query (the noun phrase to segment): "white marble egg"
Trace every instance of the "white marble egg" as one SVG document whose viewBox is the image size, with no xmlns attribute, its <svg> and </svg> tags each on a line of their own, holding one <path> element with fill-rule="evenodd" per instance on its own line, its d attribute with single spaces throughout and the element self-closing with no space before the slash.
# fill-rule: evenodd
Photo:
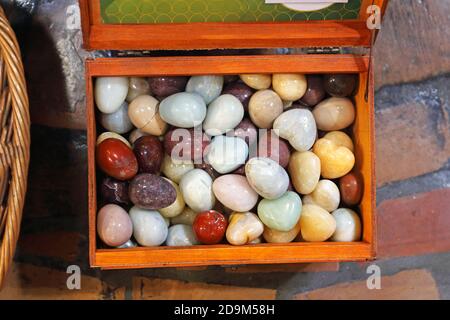
<svg viewBox="0 0 450 320">
<path fill-rule="evenodd" d="M 209 174 L 205 171 L 200 169 L 195 169 L 188 172 L 182 176 L 179 186 L 186 204 L 195 212 L 200 212 L 210 210 L 214 207 L 216 200 L 213 192 L 212 185 L 213 181 Z"/>
<path fill-rule="evenodd" d="M 186 86 L 186 92 L 194 92 L 200 94 L 204 100 L 207 105 L 219 96 L 222 91 L 224 82 L 224 77 L 215 75 L 204 75 L 200 76 L 192 76 L 189 80 Z"/>
<path fill-rule="evenodd" d="M 276 162 L 268 158 L 256 157 L 249 160 L 245 166 L 245 171 L 247 179 L 252 188 L 261 196 L 267 199 L 276 199 L 282 196 L 287 191 L 289 184 L 289 177 L 286 171 Z"/>
<path fill-rule="evenodd" d="M 336 221 L 336 229 L 331 238 L 332 241 L 341 242 L 348 242 L 357 241 L 361 239 L 361 222 L 360 218 L 357 213 L 350 209 L 344 208 L 339 208 L 332 213 L 332 215 Z"/>
<path fill-rule="evenodd" d="M 134 237 L 138 243 L 142 246 L 146 246 L 150 247 L 155 246 L 159 246 L 165 242 L 168 234 L 168 225 L 166 221 L 158 211 L 147 210 L 136 207 L 132 207 L 129 213 L 133 224 L 133 233 Z"/>
<path fill-rule="evenodd" d="M 113 113 L 119 109 L 122 105 L 126 98 L 128 94 L 129 86 L 129 78 L 125 77 L 100 77 L 96 79 L 95 86 L 95 101 L 98 108 L 102 113 Z"/>
<path fill-rule="evenodd" d="M 229 173 L 237 169 L 244 164 L 248 156 L 249 150 L 247 143 L 244 140 L 237 137 L 217 136 L 213 138 L 213 139 L 209 147 L 206 157 L 206 162 L 210 164 L 215 170 L 221 174 Z"/>
<path fill-rule="evenodd" d="M 103 112 L 100 116 L 100 122 L 103 127 L 108 130 L 119 134 L 123 134 L 128 132 L 132 130 L 134 126 L 133 125 L 128 115 L 128 103 L 124 102 L 118 110 L 113 113 L 105 114 Z"/>
<path fill-rule="evenodd" d="M 241 102 L 234 96 L 230 94 L 224 94 L 215 99 L 208 107 L 207 114 L 205 119 L 203 123 L 203 128 L 206 133 L 211 136 L 221 135 L 225 133 L 229 130 L 234 129 L 242 120 L 244 116 L 244 108 Z"/>
<path fill-rule="evenodd" d="M 273 127 L 281 138 L 288 140 L 289 142 L 296 150 L 301 152 L 310 150 L 314 144 L 317 136 L 317 129 L 315 120 L 312 112 L 306 109 L 293 109 L 283 112 L 275 121 Z"/>
<path fill-rule="evenodd" d="M 202 96 L 196 93 L 181 92 L 170 96 L 166 98 L 160 103 L 159 110 L 161 118 L 167 123 L 180 128 L 192 128 L 202 123 L 206 116 L 207 108 Z"/>
<path fill-rule="evenodd" d="M 168 235 L 166 242 L 166 246 L 189 246 L 196 245 L 200 244 L 196 237 L 194 232 L 192 226 L 188 225 L 178 224 L 179 225 L 174 225 L 169 228 Z"/>
</svg>

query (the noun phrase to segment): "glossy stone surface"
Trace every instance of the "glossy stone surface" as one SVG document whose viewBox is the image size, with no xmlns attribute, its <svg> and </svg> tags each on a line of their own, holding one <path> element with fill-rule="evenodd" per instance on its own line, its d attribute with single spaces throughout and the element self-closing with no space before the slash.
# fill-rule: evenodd
<svg viewBox="0 0 450 320">
<path fill-rule="evenodd" d="M 152 247 L 161 245 L 165 242 L 168 235 L 168 227 L 165 220 L 159 212 L 155 211 L 142 209 L 137 207 L 133 207 L 130 211 L 130 216 L 133 223 L 133 235 L 137 242 L 142 246 Z"/>
<path fill-rule="evenodd" d="M 164 134 L 168 127 L 166 122 L 160 117 L 159 108 L 159 101 L 153 97 L 148 95 L 143 95 L 134 99 L 129 105 L 128 114 L 131 121 L 134 125 L 136 127 L 145 133 L 157 136 Z"/>
<path fill-rule="evenodd" d="M 307 88 L 306 92 L 299 102 L 301 104 L 308 107 L 313 107 L 319 103 L 325 98 L 326 94 L 323 83 L 323 77 L 319 75 L 307 75 Z"/>
<path fill-rule="evenodd" d="M 333 141 L 322 138 L 317 141 L 314 146 L 313 151 L 321 160 L 321 173 L 324 178 L 329 179 L 334 179 L 339 178 L 345 175 L 351 171 L 354 166 L 355 162 L 355 156 L 348 148 L 341 146 L 336 145 Z"/>
<path fill-rule="evenodd" d="M 166 240 L 166 245 L 169 246 L 180 246 L 178 247 L 196 245 L 200 244 L 196 237 L 192 227 L 188 225 L 178 224 L 179 225 L 174 225 L 169 228 L 168 232 L 168 236 Z"/>
<path fill-rule="evenodd" d="M 356 205 L 360 202 L 362 197 L 364 185 L 363 184 L 363 179 L 360 173 L 356 172 L 351 172 L 346 175 L 340 178 L 339 183 L 339 187 L 341 194 L 342 201 L 347 205 L 351 206 Z"/>
<path fill-rule="evenodd" d="M 204 171 L 200 169 L 194 169 L 185 174 L 182 178 L 179 185 L 184 199 L 186 203 L 190 208 L 196 212 L 211 210 L 215 204 L 215 197 L 212 188 L 212 180 L 210 176 Z"/>
<path fill-rule="evenodd" d="M 137 174 L 138 168 L 138 162 L 133 152 L 126 144 L 119 140 L 110 138 L 105 140 L 96 147 L 96 160 L 97 164 L 102 171 L 108 175 L 119 180 L 127 180 L 132 178 Z"/>
<path fill-rule="evenodd" d="M 190 93 L 182 92 L 170 96 L 161 101 L 159 111 L 162 119 L 166 122 L 176 127 L 185 128 L 192 128 L 201 124 L 205 118 L 207 110 L 203 97 L 196 93 Z"/>
<path fill-rule="evenodd" d="M 301 152 L 297 152 L 299 151 L 293 153 L 290 159 L 289 164 L 289 172 L 292 183 L 294 186 L 295 190 L 301 194 L 308 194 L 312 192 L 316 187 L 319 181 L 321 173 L 321 165 L 320 160 L 314 153 L 309 151 Z"/>
<path fill-rule="evenodd" d="M 249 212 L 240 213 L 236 212 L 231 215 L 229 220 L 229 224 L 226 233 L 226 238 L 229 243 L 233 245 L 243 245 L 248 244 L 253 241 L 259 238 L 262 234 L 264 230 L 264 226 L 258 217 L 258 216 L 253 213 Z"/>
<path fill-rule="evenodd" d="M 185 207 L 181 214 L 178 215 L 170 219 L 172 224 L 174 225 L 179 224 L 189 225 L 193 225 L 194 220 L 197 215 L 197 213 L 187 206 L 185 206 Z"/>
<path fill-rule="evenodd" d="M 350 136 L 345 133 L 341 131 L 331 131 L 326 134 L 323 138 L 326 139 L 333 141 L 336 145 L 341 146 L 347 147 L 350 151 L 354 152 L 354 144 Z"/>
<path fill-rule="evenodd" d="M 128 94 L 125 101 L 129 102 L 133 101 L 135 98 L 141 95 L 151 95 L 150 86 L 146 78 L 135 77 L 131 77 L 129 80 L 129 85 Z"/>
<path fill-rule="evenodd" d="M 207 148 L 210 144 L 210 140 L 207 135 L 202 132 L 201 129 L 185 129 L 177 128 L 179 129 L 174 129 L 167 132 L 164 138 L 164 148 L 167 154 L 173 158 L 173 159 L 187 161 L 192 160 L 197 163 L 202 160 Z"/>
<path fill-rule="evenodd" d="M 164 218 L 172 218 L 182 213 L 185 207 L 185 202 L 180 189 L 178 185 L 172 181 L 166 178 L 163 178 L 167 181 L 175 188 L 176 192 L 176 200 L 170 205 L 164 208 L 158 210 Z"/>
<path fill-rule="evenodd" d="M 250 99 L 254 92 L 254 89 L 253 89 L 244 83 L 240 82 L 235 82 L 227 85 L 224 89 L 222 93 L 223 94 L 230 94 L 236 97 L 242 104 L 246 112 L 248 111 L 248 107 Z"/>
<path fill-rule="evenodd" d="M 218 201 L 219 201 L 225 206 L 236 212 L 246 212 L 252 209 L 256 204 L 258 200 L 258 195 L 252 188 L 244 176 L 233 174 L 224 175 L 216 179 L 213 184 L 213 191 Z"/>
<path fill-rule="evenodd" d="M 121 106 L 124 102 L 126 98 L 128 93 L 129 83 L 129 79 L 125 77 L 100 77 L 96 79 L 94 93 L 96 106 L 101 112 L 107 114 L 116 112 Z"/>
<path fill-rule="evenodd" d="M 100 209 L 97 216 L 97 231 L 100 238 L 106 245 L 114 247 L 122 245 L 130 240 L 133 232 L 133 228 L 131 220 L 128 214 L 124 209 L 117 205 L 113 204 L 108 204 Z"/>
<path fill-rule="evenodd" d="M 165 97 L 184 91 L 189 77 L 180 76 L 176 76 L 172 77 L 163 76 L 161 77 L 150 77 L 148 80 L 150 87 L 151 92 L 155 95 L 159 97 Z"/>
<path fill-rule="evenodd" d="M 140 208 L 151 210 L 156 210 L 170 206 L 176 199 L 176 190 L 171 183 L 159 176 L 152 174 L 145 173 L 137 175 L 130 183 L 129 190 L 130 199 L 132 203 Z"/>
<path fill-rule="evenodd" d="M 351 100 L 347 98 L 339 98 L 333 97 L 325 100 L 320 103 L 314 108 L 313 112 L 316 122 L 318 130 L 327 131 L 333 131 L 340 130 L 344 129 L 348 127 L 354 122 L 355 118 L 355 108 Z"/>
<path fill-rule="evenodd" d="M 317 132 L 316 122 L 312 113 L 306 109 L 292 109 L 282 113 L 274 122 L 273 127 L 281 138 L 286 139 L 296 150 L 301 152 L 310 150 L 316 140 Z"/>
<path fill-rule="evenodd" d="M 217 136 L 213 138 L 210 147 L 209 145 L 209 150 L 206 156 L 206 162 L 210 164 L 216 171 L 222 174 L 230 173 L 238 168 L 245 163 L 249 153 L 248 147 L 244 140 L 234 137 L 221 136 Z"/>
<path fill-rule="evenodd" d="M 319 181 L 316 187 L 313 192 L 307 195 L 303 198 L 303 202 L 305 203 L 318 205 L 330 213 L 338 208 L 340 201 L 340 194 L 339 190 L 337 186 L 333 181 L 324 179 Z"/>
<path fill-rule="evenodd" d="M 324 209 L 316 205 L 310 204 L 305 204 L 304 203 L 300 220 L 301 235 L 303 240 L 309 242 L 322 242 L 328 240 L 332 236 L 336 229 L 336 222 L 333 216 Z"/>
<path fill-rule="evenodd" d="M 257 90 L 262 90 L 267 89 L 271 86 L 272 82 L 272 75 L 268 74 L 247 74 L 245 75 L 240 75 L 241 80 L 250 87 Z"/>
<path fill-rule="evenodd" d="M 258 138 L 258 130 L 254 124 L 248 118 L 244 118 L 235 128 L 232 133 L 227 133 L 228 136 L 238 137 L 244 140 L 250 148 L 254 145 Z"/>
<path fill-rule="evenodd" d="M 276 199 L 283 195 L 287 190 L 289 183 L 289 177 L 286 171 L 276 162 L 267 158 L 256 157 L 251 159 L 246 163 L 245 170 L 246 176 L 249 183 L 258 194 L 267 199 Z"/>
<path fill-rule="evenodd" d="M 281 99 L 274 91 L 270 90 L 260 90 L 255 93 L 251 98 L 249 104 L 249 114 L 252 121 L 257 127 L 267 129 L 272 128 L 273 123 L 278 116 L 283 112 L 283 103 Z"/>
<path fill-rule="evenodd" d="M 207 135 L 214 136 L 223 134 L 230 130 L 234 129 L 242 120 L 244 116 L 244 109 L 242 104 L 235 96 L 228 94 L 221 95 L 215 99 L 209 104 L 206 117 L 203 123 L 203 129 Z"/>
<path fill-rule="evenodd" d="M 300 218 L 299 220 L 295 226 L 295 227 L 288 231 L 278 231 L 270 228 L 266 226 L 264 230 L 263 236 L 267 243 L 289 243 L 295 240 L 295 239 L 298 235 L 300 231 Z"/>
<path fill-rule="evenodd" d="M 137 243 L 131 240 L 128 241 L 122 245 L 120 246 L 118 246 L 115 248 L 122 249 L 134 248 L 138 246 Z"/>
<path fill-rule="evenodd" d="M 332 96 L 337 97 L 347 97 L 351 95 L 355 92 L 358 81 L 358 76 L 353 74 L 329 74 L 324 76 L 324 87 L 327 93 Z"/>
<path fill-rule="evenodd" d="M 258 206 L 258 215 L 262 222 L 268 227 L 275 230 L 285 232 L 293 229 L 298 222 L 302 212 L 302 202 L 300 196 L 294 192 L 288 191 L 282 196 L 274 200 L 262 199 Z"/>
<path fill-rule="evenodd" d="M 336 221 L 336 229 L 331 238 L 332 241 L 343 242 L 348 242 L 357 241 L 361 240 L 361 234 L 362 230 L 361 223 L 361 219 L 357 213 L 350 209 L 345 208 L 341 208 L 334 211 L 332 215 Z"/>
<path fill-rule="evenodd" d="M 218 212 L 213 210 L 208 211 L 200 212 L 196 217 L 194 221 L 193 228 L 196 237 L 200 242 L 204 244 L 208 244 L 212 245 L 221 242 L 225 235 L 228 224 L 227 220 L 222 214 Z"/>
<path fill-rule="evenodd" d="M 122 136 L 114 132 L 104 132 L 98 136 L 96 143 L 97 146 L 101 143 L 107 139 L 117 139 L 121 141 L 131 148 L 131 146 L 129 142 Z"/>
<path fill-rule="evenodd" d="M 164 175 L 175 183 L 179 183 L 183 175 L 188 172 L 194 169 L 194 163 L 190 160 L 182 160 L 172 159 L 169 155 L 165 155 L 161 166 L 161 170 Z"/>
<path fill-rule="evenodd" d="M 102 113 L 99 117 L 100 118 L 100 122 L 103 127 L 108 130 L 119 134 L 123 134 L 128 132 L 133 129 L 133 125 L 128 115 L 128 103 L 124 102 L 117 111 L 107 114 Z"/>
<path fill-rule="evenodd" d="M 186 92 L 197 93 L 202 96 L 204 100 L 207 105 L 209 104 L 221 94 L 223 88 L 224 80 L 223 76 L 211 75 L 203 75 L 201 76 L 192 76 L 188 81 L 186 88 Z"/>
<path fill-rule="evenodd" d="M 272 78 L 272 82 L 273 90 L 279 95 L 281 99 L 289 101 L 294 101 L 298 100 L 303 97 L 307 89 L 307 80 L 305 75 L 301 74 L 274 74 Z"/>
<path fill-rule="evenodd" d="M 129 187 L 128 182 L 116 180 L 110 177 L 104 177 L 100 185 L 100 197 L 104 203 L 108 203 L 120 205 L 124 205 L 125 206 L 130 204 L 129 193 Z"/>
<path fill-rule="evenodd" d="M 284 168 L 288 166 L 290 157 L 291 155 L 289 147 L 287 143 L 276 135 L 273 130 L 268 131 L 260 137 L 258 145 L 258 157 L 264 157 L 272 159 L 278 163 Z"/>
<path fill-rule="evenodd" d="M 139 171 L 143 173 L 159 173 L 162 163 L 164 154 L 162 144 L 158 138 L 153 136 L 143 136 L 137 140 L 134 144 L 133 150 L 135 154 L 138 161 L 139 167 Z"/>
</svg>

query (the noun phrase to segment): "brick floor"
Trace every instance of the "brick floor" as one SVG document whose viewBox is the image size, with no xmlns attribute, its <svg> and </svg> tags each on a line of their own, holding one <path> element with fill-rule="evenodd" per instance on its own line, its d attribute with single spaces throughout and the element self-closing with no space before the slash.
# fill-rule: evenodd
<svg viewBox="0 0 450 320">
<path fill-rule="evenodd" d="M 381 204 L 377 210 L 379 235 L 378 240 L 378 256 L 382 258 L 400 256 L 416 255 L 450 251 L 450 189 L 442 189 L 412 196 L 393 200 L 389 200 Z"/>
<path fill-rule="evenodd" d="M 133 299 L 137 300 L 146 299 L 168 300 L 175 299 L 195 300 L 200 299 L 225 300 L 268 300 L 275 299 L 276 295 L 276 290 L 268 289 L 241 287 L 210 284 L 195 282 L 188 282 L 175 280 L 161 279 L 151 279 L 138 277 L 133 279 Z"/>
<path fill-rule="evenodd" d="M 387 299 L 400 300 L 434 300 L 439 299 L 439 291 L 431 273 L 426 270 L 410 270 L 403 271 L 391 276 L 381 276 L 381 289 L 375 289 L 369 290 L 366 281 L 355 281 L 346 283 L 342 283 L 332 286 L 298 294 L 293 297 L 294 300 L 343 300 L 347 299 L 352 300 L 383 300 Z"/>
</svg>

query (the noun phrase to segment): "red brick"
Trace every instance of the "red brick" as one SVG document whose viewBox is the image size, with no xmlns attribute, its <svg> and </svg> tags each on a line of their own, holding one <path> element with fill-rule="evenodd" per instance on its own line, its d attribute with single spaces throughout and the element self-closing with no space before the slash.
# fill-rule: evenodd
<svg viewBox="0 0 450 320">
<path fill-rule="evenodd" d="M 122 299 L 125 297 L 124 288 L 110 288 L 99 279 L 89 276 L 82 275 L 81 282 L 81 290 L 71 290 L 67 289 L 66 281 L 69 275 L 62 271 L 25 264 L 14 264 L 7 277 L 4 287 L 0 292 L 0 300 L 9 299 L 33 300 L 36 299 L 51 300 L 55 299 L 60 300 L 83 299 L 103 299 L 105 296 L 105 292 L 113 292 L 108 296 L 112 298 Z"/>
<path fill-rule="evenodd" d="M 263 273 L 284 272 L 288 273 L 307 272 L 335 272 L 339 271 L 339 263 L 335 262 L 331 262 L 329 263 L 318 263 L 296 264 L 282 264 L 260 265 L 234 266 L 225 267 L 225 271 L 228 273 Z"/>
<path fill-rule="evenodd" d="M 43 233 L 26 235 L 21 237 L 18 244 L 18 249 L 22 255 L 32 255 L 42 257 L 48 257 L 60 259 L 70 262 L 75 261 L 79 253 L 80 243 L 83 239 L 81 234 L 73 232 L 45 232 Z"/>
<path fill-rule="evenodd" d="M 417 81 L 433 76 L 450 72 L 450 57 L 448 53 L 450 49 L 450 30 L 448 26 L 448 18 L 450 14 L 450 1 L 424 0 L 420 1 L 412 0 L 390 0 L 381 31 L 377 39 L 374 52 L 375 60 L 375 76 L 377 89 L 384 85 L 394 84 Z"/>
<path fill-rule="evenodd" d="M 433 120 L 436 117 L 434 113 L 439 112 L 420 103 L 411 103 L 380 110 L 376 114 L 376 136 L 377 142 L 376 147 L 377 162 L 376 160 L 377 185 L 381 186 L 387 183 L 422 175 L 439 169 L 445 165 L 449 158 L 450 154 L 450 127 L 447 119 L 439 129 Z"/>
<path fill-rule="evenodd" d="M 442 189 L 398 199 L 385 201 L 377 208 L 378 224 L 378 257 L 408 256 L 450 251 L 450 189 Z"/>
<path fill-rule="evenodd" d="M 368 290 L 366 280 L 343 283 L 295 295 L 292 299 L 299 300 L 367 300 L 404 300 L 434 300 L 439 299 L 439 291 L 433 277 L 429 271 L 421 269 L 413 270 L 403 271 L 391 276 L 382 276 L 381 281 L 381 289 Z"/>
<path fill-rule="evenodd" d="M 188 282 L 176 280 L 147 278 L 137 277 L 133 279 L 133 288 L 132 297 L 136 300 L 174 300 L 178 299 L 185 300 L 202 300 L 206 299 L 213 300 L 273 300 L 276 296 L 276 290 L 270 289 L 242 287 L 211 284 L 196 282 Z"/>
</svg>

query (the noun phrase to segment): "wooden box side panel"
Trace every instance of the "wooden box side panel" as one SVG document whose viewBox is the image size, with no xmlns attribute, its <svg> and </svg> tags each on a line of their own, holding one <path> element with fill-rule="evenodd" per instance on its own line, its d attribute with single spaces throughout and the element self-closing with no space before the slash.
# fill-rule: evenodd
<svg viewBox="0 0 450 320">
<path fill-rule="evenodd" d="M 374 257 L 375 232 L 374 227 L 374 203 L 375 199 L 373 165 L 373 82 L 369 88 L 369 102 L 364 101 L 365 85 L 368 67 L 368 57 L 349 55 L 290 55 L 284 56 L 184 57 L 145 58 L 120 58 L 89 60 L 86 64 L 88 145 L 89 177 L 89 227 L 90 261 L 92 266 L 106 268 L 135 268 L 177 266 L 273 263 L 291 263 L 296 262 L 365 260 Z M 356 97 L 357 105 L 357 117 L 354 127 L 357 166 L 364 178 L 365 188 L 361 209 L 364 229 L 362 242 L 348 243 L 294 243 L 282 245 L 270 244 L 236 247 L 227 245 L 213 246 L 199 246 L 188 248 L 139 248 L 123 250 L 98 250 L 96 240 L 96 215 L 97 211 L 95 153 L 96 130 L 93 81 L 96 76 L 140 76 L 173 75 L 228 74 L 259 73 L 280 73 L 283 72 L 314 73 L 359 73 L 361 77 L 359 90 Z"/>
<path fill-rule="evenodd" d="M 373 251 L 372 255 L 375 255 L 376 243 L 376 213 L 375 215 L 376 201 L 375 168 L 375 147 L 374 108 L 374 87 L 372 71 L 360 73 L 360 78 L 358 91 L 355 97 L 357 116 L 353 128 L 353 137 L 355 145 L 355 154 L 356 162 L 354 170 L 358 172 L 363 176 L 364 182 L 363 195 L 360 207 L 360 211 L 363 223 L 363 241 L 370 242 L 373 246 Z M 366 98 L 366 90 L 368 90 L 367 99 Z"/>
</svg>

